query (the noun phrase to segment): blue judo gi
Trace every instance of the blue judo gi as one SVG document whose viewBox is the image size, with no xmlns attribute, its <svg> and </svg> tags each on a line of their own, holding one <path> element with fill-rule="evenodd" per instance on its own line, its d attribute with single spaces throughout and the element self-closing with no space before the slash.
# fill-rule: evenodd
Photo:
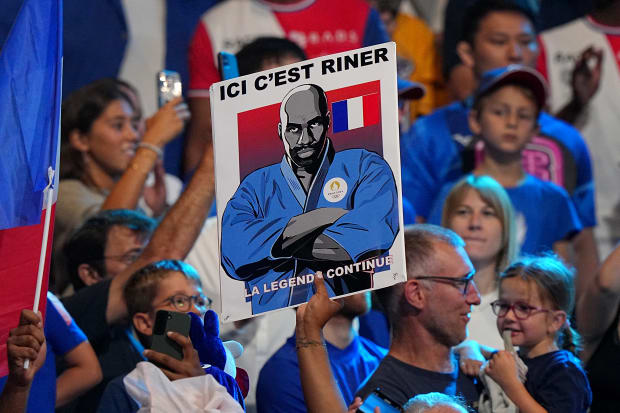
<svg viewBox="0 0 620 413">
<path fill-rule="evenodd" d="M 344 264 L 339 262 L 304 260 L 293 257 L 274 257 L 272 249 L 292 217 L 320 208 L 342 208 L 349 211 L 321 232 L 338 243 L 348 254 L 354 263 L 380 255 L 391 247 L 399 229 L 397 189 L 391 168 L 383 158 L 375 153 L 360 149 L 352 149 L 335 152 L 329 143 L 307 195 L 285 157 L 279 163 L 256 170 L 244 179 L 227 205 L 223 215 L 221 248 L 222 264 L 228 275 L 234 279 L 245 281 L 247 292 L 260 291 L 251 297 L 253 314 L 259 313 L 305 302 L 312 294 L 312 284 L 308 283 L 272 290 L 271 283 L 325 270 Z M 372 275 L 365 272 L 357 275 L 345 275 L 331 278 L 325 277 L 330 295 L 338 295 L 370 288 L 372 284 Z M 356 282 L 348 282 L 357 277 Z"/>
</svg>

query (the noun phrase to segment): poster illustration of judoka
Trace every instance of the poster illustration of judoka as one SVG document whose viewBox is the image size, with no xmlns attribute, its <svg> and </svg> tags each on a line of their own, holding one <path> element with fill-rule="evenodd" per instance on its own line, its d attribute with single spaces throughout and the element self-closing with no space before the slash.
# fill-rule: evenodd
<svg viewBox="0 0 620 413">
<path fill-rule="evenodd" d="M 222 318 L 229 321 L 304 303 L 312 296 L 314 275 L 321 271 L 331 296 L 341 296 L 393 284 L 405 280 L 400 191 L 395 55 L 394 44 L 381 45 L 311 60 L 214 84 L 211 91 L 213 128 L 216 161 L 217 201 L 220 239 Z"/>
</svg>

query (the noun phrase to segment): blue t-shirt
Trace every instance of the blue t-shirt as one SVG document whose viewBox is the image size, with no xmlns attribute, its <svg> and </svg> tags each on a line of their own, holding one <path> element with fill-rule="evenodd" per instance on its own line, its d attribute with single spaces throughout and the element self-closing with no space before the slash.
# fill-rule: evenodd
<svg viewBox="0 0 620 413">
<path fill-rule="evenodd" d="M 511 188 L 505 188 L 515 210 L 517 225 L 517 240 L 522 254 L 536 254 L 551 250 L 555 242 L 571 238 L 576 233 L 581 231 L 582 227 L 573 205 L 565 190 L 550 182 L 546 182 L 527 174 L 525 178 L 518 186 Z M 429 223 L 440 225 L 443 204 L 455 182 L 444 185 L 440 192 L 430 212 Z"/>
<path fill-rule="evenodd" d="M 295 335 L 293 335 L 267 362 L 260 371 L 257 388 L 257 405 L 258 413 L 302 413 L 307 411 L 300 380 L 298 360 L 295 348 Z M 357 335 L 348 347 L 340 349 L 328 343 L 326 345 L 332 371 L 344 400 L 347 405 L 353 401 L 355 391 L 360 384 L 373 372 L 387 352 L 387 350 Z"/>
<path fill-rule="evenodd" d="M 565 350 L 559 350 L 529 359 L 521 357 L 528 368 L 525 386 L 530 395 L 550 413 L 585 413 L 592 402 L 592 394 L 586 374 L 582 368 L 578 359 L 571 353 Z"/>
<path fill-rule="evenodd" d="M 390 344 L 390 334 L 389 323 L 386 315 L 383 311 L 373 308 L 369 312 L 362 316 L 358 317 L 359 321 L 359 335 L 366 338 L 376 344 L 385 348 L 389 348 Z"/>
<path fill-rule="evenodd" d="M 439 109 L 427 116 L 418 119 L 409 131 L 401 136 L 401 160 L 403 196 L 412 203 L 418 215 L 428 219 L 429 215 L 441 188 L 448 182 L 454 182 L 473 170 L 482 157 L 481 148 L 477 146 L 468 124 L 468 114 L 471 99 L 465 102 L 457 102 Z M 565 189 L 573 202 L 583 227 L 592 227 L 596 225 L 594 202 L 594 189 L 590 156 L 586 145 L 578 131 L 573 127 L 542 112 L 539 118 L 540 135 L 534 137 L 523 152 L 523 163 L 525 171 L 545 181 L 550 181 Z"/>
<path fill-rule="evenodd" d="M 44 325 L 44 332 L 47 343 L 47 350 L 45 362 L 35 376 L 32 384 L 27 407 L 27 412 L 37 413 L 54 412 L 56 397 L 56 367 L 55 360 L 56 356 L 63 356 L 80 344 L 88 339 L 75 323 L 58 299 L 52 294 L 48 292 L 47 297 L 47 307 Z M 8 375 L 0 379 L 0 393 L 4 387 Z"/>
</svg>

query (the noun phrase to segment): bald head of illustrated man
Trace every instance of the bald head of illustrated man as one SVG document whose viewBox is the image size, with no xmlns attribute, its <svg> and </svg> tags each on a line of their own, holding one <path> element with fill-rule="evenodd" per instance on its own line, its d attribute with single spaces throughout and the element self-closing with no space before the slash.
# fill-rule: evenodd
<svg viewBox="0 0 620 413">
<path fill-rule="evenodd" d="M 318 164 L 327 142 L 327 133 L 330 123 L 330 114 L 325 93 L 318 85 L 308 84 L 296 87 L 287 93 L 280 106 L 280 122 L 278 126 L 278 133 L 283 142 L 287 159 L 291 165 L 304 168 Z"/>
</svg>

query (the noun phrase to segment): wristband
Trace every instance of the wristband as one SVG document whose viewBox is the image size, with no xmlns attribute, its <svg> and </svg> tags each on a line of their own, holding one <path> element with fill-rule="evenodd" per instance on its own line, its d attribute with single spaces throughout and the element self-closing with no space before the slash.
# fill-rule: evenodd
<svg viewBox="0 0 620 413">
<path fill-rule="evenodd" d="M 296 346 L 296 350 L 301 350 L 299 349 L 315 346 L 321 346 L 325 348 L 327 348 L 326 347 L 325 343 L 321 341 L 311 340 L 300 338 L 301 339 L 297 339 Z"/>
<path fill-rule="evenodd" d="M 151 150 L 157 154 L 159 158 L 163 157 L 163 150 L 155 145 L 145 142 L 141 142 L 139 143 L 138 143 L 137 147 L 145 148 Z"/>
</svg>

